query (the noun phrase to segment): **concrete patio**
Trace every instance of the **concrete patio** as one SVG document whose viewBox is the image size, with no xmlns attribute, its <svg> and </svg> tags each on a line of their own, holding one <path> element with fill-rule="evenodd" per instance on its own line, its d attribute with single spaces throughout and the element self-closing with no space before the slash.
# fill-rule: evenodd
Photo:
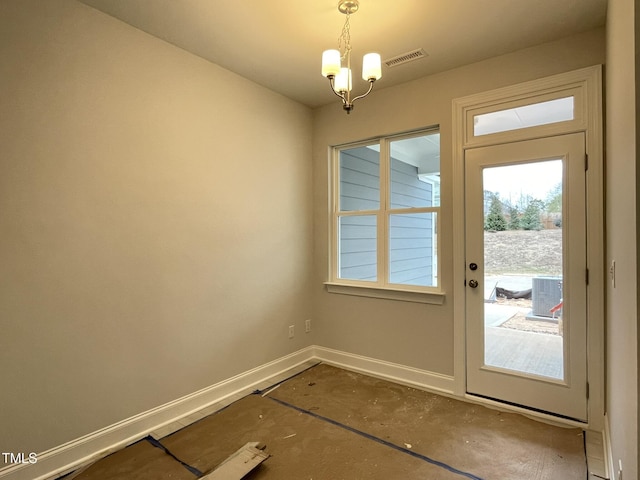
<svg viewBox="0 0 640 480">
<path fill-rule="evenodd" d="M 562 336 L 515 330 L 511 329 L 489 326 L 485 328 L 485 363 L 492 366 L 525 372 L 531 374 L 559 379 L 563 379 L 563 351 Z"/>
<path fill-rule="evenodd" d="M 548 334 L 517 330 L 509 328 L 499 327 L 504 323 L 518 313 L 527 314 L 531 309 L 520 307 L 491 303 L 490 299 L 494 288 L 497 284 L 501 287 L 513 290 L 523 290 L 531 288 L 532 277 L 524 276 L 503 276 L 501 277 L 486 277 L 485 282 L 485 310 L 484 314 L 485 330 L 485 361 L 487 365 L 558 379 L 563 379 L 563 341 L 561 336 Z"/>
</svg>

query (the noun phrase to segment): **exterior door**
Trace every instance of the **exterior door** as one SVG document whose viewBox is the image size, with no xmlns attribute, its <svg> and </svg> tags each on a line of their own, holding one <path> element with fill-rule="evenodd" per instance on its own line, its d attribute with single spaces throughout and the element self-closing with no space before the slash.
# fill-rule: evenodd
<svg viewBox="0 0 640 480">
<path fill-rule="evenodd" d="M 467 392 L 473 394 L 581 421 L 587 421 L 586 297 L 587 273 L 586 266 L 585 135 L 577 133 L 470 149 L 465 152 L 465 200 Z"/>
</svg>

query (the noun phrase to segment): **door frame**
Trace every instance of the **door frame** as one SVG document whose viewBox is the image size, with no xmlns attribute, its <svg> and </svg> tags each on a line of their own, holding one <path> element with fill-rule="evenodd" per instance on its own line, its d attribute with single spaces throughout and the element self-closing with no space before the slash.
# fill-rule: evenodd
<svg viewBox="0 0 640 480">
<path fill-rule="evenodd" d="M 604 425 L 604 296 L 605 277 L 604 258 L 604 221 L 602 103 L 602 67 L 598 65 L 516 85 L 455 99 L 452 103 L 453 133 L 453 248 L 454 372 L 454 393 L 471 401 L 493 405 L 553 421 L 572 425 L 591 430 L 603 431 Z M 465 277 L 466 273 L 465 254 L 465 212 L 464 158 L 466 149 L 577 132 L 585 132 L 588 161 L 587 181 L 587 267 L 589 271 L 589 282 L 587 288 L 587 377 L 589 387 L 587 423 L 574 421 L 470 395 L 466 390 L 466 360 Z M 473 136 L 473 115 L 502 110 L 518 104 L 534 103 L 573 94 L 575 109 L 574 120 L 480 136 Z"/>
</svg>

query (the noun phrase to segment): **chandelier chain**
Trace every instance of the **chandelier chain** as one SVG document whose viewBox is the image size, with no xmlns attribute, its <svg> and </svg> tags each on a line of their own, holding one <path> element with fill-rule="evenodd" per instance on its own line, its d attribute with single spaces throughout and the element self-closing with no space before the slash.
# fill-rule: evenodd
<svg viewBox="0 0 640 480">
<path fill-rule="evenodd" d="M 351 50 L 350 37 L 350 14 L 346 12 L 346 19 L 341 34 L 338 39 L 338 48 L 341 53 L 341 58 L 344 62 L 344 60 L 350 57 Z"/>
</svg>

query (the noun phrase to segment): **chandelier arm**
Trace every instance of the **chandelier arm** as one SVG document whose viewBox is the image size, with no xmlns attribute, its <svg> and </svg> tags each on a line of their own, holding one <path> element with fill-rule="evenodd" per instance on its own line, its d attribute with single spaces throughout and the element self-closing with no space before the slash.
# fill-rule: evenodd
<svg viewBox="0 0 640 480">
<path fill-rule="evenodd" d="M 369 80 L 370 84 L 368 89 L 365 93 L 355 97 L 355 98 L 352 99 L 350 103 L 352 104 L 357 100 L 365 97 L 372 91 L 373 85 L 375 81 L 376 80 L 373 79 Z"/>
</svg>

